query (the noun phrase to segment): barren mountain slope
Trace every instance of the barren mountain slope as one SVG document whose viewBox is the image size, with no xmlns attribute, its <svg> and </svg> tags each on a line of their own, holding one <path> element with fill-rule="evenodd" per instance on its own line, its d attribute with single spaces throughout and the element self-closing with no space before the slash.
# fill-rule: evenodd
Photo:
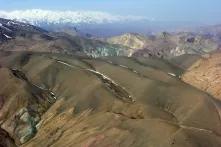
<svg viewBox="0 0 221 147">
<path fill-rule="evenodd" d="M 191 54 L 202 55 L 209 52 L 216 50 L 219 48 L 219 44 L 215 38 L 213 37 L 208 36 L 200 34 L 189 33 L 179 32 L 181 33 L 172 34 L 164 32 L 160 33 L 161 34 L 145 37 L 143 36 L 138 34 L 134 34 L 130 33 L 119 36 L 111 37 L 106 40 L 110 43 L 123 45 L 127 47 L 129 47 L 133 49 L 131 53 L 132 53 L 133 56 L 156 56 L 165 58 L 169 58 L 178 56 L 186 54 Z"/>
<path fill-rule="evenodd" d="M 217 53 L 213 53 L 209 56 L 196 61 L 188 70 L 182 77 L 183 81 L 184 81 L 202 90 L 207 92 L 215 97 L 220 100 L 221 100 L 221 85 L 220 87 L 221 81 L 221 52 L 215 52 Z"/>
<path fill-rule="evenodd" d="M 0 50 L 5 51 L 23 51 L 46 52 L 72 54 L 82 54 L 95 57 L 106 56 L 132 56 L 136 57 L 151 56 L 155 56 L 163 58 L 171 58 L 185 54 L 192 54 L 201 55 L 218 49 L 219 47 L 218 39 L 214 39 L 214 37 L 203 35 L 199 35 L 191 33 L 181 33 L 171 34 L 164 32 L 160 34 L 154 36 L 150 36 L 146 37 L 138 34 L 130 33 L 125 34 L 120 36 L 109 38 L 105 41 L 105 39 L 101 39 L 89 38 L 78 35 L 71 35 L 67 33 L 52 32 L 48 32 L 40 28 L 24 23 L 12 20 L 2 19 L 0 17 Z"/>
<path fill-rule="evenodd" d="M 124 35 L 112 37 L 107 39 L 107 42 L 114 44 L 119 44 L 129 47 L 133 49 L 143 49 L 145 46 L 145 44 L 147 40 L 147 38 L 141 35 L 133 33 L 129 33 L 125 34 L 122 34 Z"/>
<path fill-rule="evenodd" d="M 144 59 L 125 58 L 119 57 L 100 59 L 95 59 L 76 56 L 70 56 L 57 54 L 35 53 L 18 53 L 2 52 L 0 60 L 1 66 L 0 73 L 1 83 L 4 85 L 0 87 L 1 102 L 0 119 L 2 128 L 15 140 L 16 144 L 25 147 L 51 146 L 55 147 L 66 146 L 124 146 L 139 147 L 143 146 L 166 147 L 182 147 L 212 146 L 217 147 L 221 146 L 221 129 L 220 116 L 217 110 L 219 107 L 212 97 L 180 81 L 176 74 L 179 75 L 179 70 L 167 63 L 162 63 L 156 66 L 154 64 L 155 59 L 151 59 L 152 63 L 148 62 Z"/>
<path fill-rule="evenodd" d="M 180 56 L 174 57 L 168 60 L 168 62 L 175 66 L 180 68 L 184 70 L 183 71 L 189 70 L 187 69 L 190 68 L 194 63 L 204 57 L 200 56 L 202 55 L 192 54 L 185 54 Z M 204 54 L 203 56 L 205 56 Z"/>
<path fill-rule="evenodd" d="M 91 39 L 76 35 L 77 36 L 70 35 L 66 33 L 52 32 L 48 32 L 40 28 L 33 26 L 29 24 L 19 22 L 0 18 L 0 51 L 23 51 L 46 52 L 58 53 L 75 54 L 82 54 L 91 56 L 95 57 L 102 56 L 129 56 L 132 49 L 123 46 L 110 44 L 109 43 L 94 39 Z"/>
</svg>

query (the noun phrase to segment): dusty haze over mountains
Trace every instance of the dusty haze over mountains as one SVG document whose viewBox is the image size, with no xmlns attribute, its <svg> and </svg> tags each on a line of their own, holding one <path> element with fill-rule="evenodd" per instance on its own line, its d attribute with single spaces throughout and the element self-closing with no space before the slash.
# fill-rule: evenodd
<svg viewBox="0 0 221 147">
<path fill-rule="evenodd" d="M 127 0 L 118 1 L 114 0 L 96 0 L 92 1 L 88 0 L 77 1 L 67 0 L 60 1 L 56 0 L 40 1 L 28 0 L 24 1 L 0 0 L 0 120 L 0 147 L 140 147 L 221 147 L 221 89 L 220 85 L 221 79 L 221 38 L 220 1 L 216 0 L 212 2 L 208 0 L 196 1 L 156 0 L 141 0 L 137 1 Z"/>
</svg>

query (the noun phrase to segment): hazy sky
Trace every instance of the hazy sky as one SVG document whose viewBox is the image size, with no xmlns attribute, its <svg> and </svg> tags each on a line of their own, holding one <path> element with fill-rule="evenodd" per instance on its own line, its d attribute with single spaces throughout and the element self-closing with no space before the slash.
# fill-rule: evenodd
<svg viewBox="0 0 221 147">
<path fill-rule="evenodd" d="M 0 10 L 10 10 L 33 9 L 37 9 L 62 10 L 90 10 L 103 11 L 115 14 L 126 15 L 137 15 L 152 18 L 156 20 L 165 21 L 185 21 L 207 23 L 221 23 L 221 0 L 0 0 Z"/>
</svg>

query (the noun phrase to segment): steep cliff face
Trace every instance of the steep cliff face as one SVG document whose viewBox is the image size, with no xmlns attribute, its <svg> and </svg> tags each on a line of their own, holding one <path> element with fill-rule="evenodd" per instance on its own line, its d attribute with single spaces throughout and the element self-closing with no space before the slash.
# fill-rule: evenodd
<svg viewBox="0 0 221 147">
<path fill-rule="evenodd" d="M 151 58 L 147 59 L 143 58 L 109 57 L 98 59 L 94 59 L 86 57 L 61 55 L 60 54 L 32 53 L 0 53 L 0 61 L 1 65 L 0 74 L 0 79 L 3 86 L 0 87 L 1 103 L 0 115 L 1 127 L 11 136 L 17 145 L 25 147 L 40 146 L 51 146 L 55 147 L 66 146 L 83 146 L 87 147 L 92 146 L 145 146 L 161 146 L 168 147 L 175 146 L 180 147 L 193 146 L 210 146 L 219 147 L 221 144 L 221 129 L 220 116 L 217 111 L 220 107 L 214 99 L 206 94 L 184 83 L 178 78 L 181 73 L 179 69 L 162 60 Z"/>
<path fill-rule="evenodd" d="M 212 53 L 211 55 L 207 55 L 207 56 L 201 59 L 196 61 L 188 70 L 182 77 L 183 81 L 184 81 L 202 90 L 207 92 L 212 95 L 216 98 L 220 100 L 221 100 L 221 89 L 220 85 L 221 81 L 221 53 L 219 52 L 215 52 L 217 53 Z"/>
</svg>

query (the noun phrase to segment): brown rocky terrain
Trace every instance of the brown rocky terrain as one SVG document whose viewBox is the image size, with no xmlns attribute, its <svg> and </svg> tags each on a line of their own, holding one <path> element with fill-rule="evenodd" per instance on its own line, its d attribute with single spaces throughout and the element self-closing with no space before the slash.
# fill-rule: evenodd
<svg viewBox="0 0 221 147">
<path fill-rule="evenodd" d="M 132 33 L 128 33 L 126 34 L 122 34 L 124 35 L 112 37 L 107 39 L 107 42 L 114 44 L 120 44 L 136 50 L 137 49 L 142 49 L 144 48 L 148 38 L 139 34 Z"/>
<path fill-rule="evenodd" d="M 182 77 L 183 81 L 184 81 L 202 90 L 207 92 L 216 98 L 220 100 L 221 100 L 221 89 L 220 85 L 221 81 L 221 52 L 217 51 L 219 52 L 216 52 L 206 56 L 205 57 L 198 60 L 194 63 Z"/>
<path fill-rule="evenodd" d="M 0 19 L 0 51 L 21 51 L 44 52 L 56 53 L 71 54 L 81 54 L 95 57 L 102 56 L 129 56 L 131 49 L 123 46 L 111 44 L 100 40 L 91 39 L 77 35 L 69 35 L 72 34 L 67 31 L 61 32 L 48 32 L 38 27 L 28 24 L 12 20 L 4 19 Z"/>
<path fill-rule="evenodd" d="M 14 140 L 12 139 L 6 131 L 0 128 L 0 146 L 3 147 L 16 147 Z"/>
<path fill-rule="evenodd" d="M 1 85 L 0 90 L 1 102 L 0 117 L 1 127 L 6 132 L 6 136 L 11 143 L 15 142 L 17 146 L 28 147 L 37 147 L 48 146 L 58 147 L 63 146 L 90 147 L 95 146 L 104 147 L 108 146 L 143 147 L 149 146 L 158 147 L 185 147 L 210 146 L 217 147 L 221 146 L 221 128 L 220 115 L 218 111 L 220 108 L 219 102 L 209 95 L 182 82 L 178 77 L 182 74 L 182 70 L 160 59 L 148 58 L 107 57 L 96 59 L 86 57 L 44 53 L 17 52 L 0 52 L 0 77 Z"/>
<path fill-rule="evenodd" d="M 120 37 L 116 37 L 106 42 L 94 39 L 83 38 L 79 36 L 74 36 L 63 33 L 50 33 L 33 26 L 8 20 L 0 19 L 1 24 L 0 60 L 0 146 L 7 147 L 15 146 L 30 147 L 59 147 L 63 146 L 90 147 L 96 146 L 103 147 L 111 146 L 140 147 L 150 146 L 155 147 L 221 147 L 221 101 L 219 84 L 220 78 L 220 61 L 221 53 L 215 52 L 210 55 L 205 53 L 216 50 L 218 45 L 213 39 L 187 33 L 173 34 L 163 33 L 159 35 L 146 37 L 135 34 L 127 34 Z M 169 58 L 169 61 L 161 58 Z M 92 57 L 104 56 L 99 58 Z"/>
<path fill-rule="evenodd" d="M 123 45 L 125 46 L 133 49 L 131 53 L 132 56 L 147 56 L 145 57 L 154 56 L 166 58 L 171 58 L 175 56 L 178 56 L 186 54 L 191 54 L 202 55 L 209 52 L 216 50 L 219 48 L 219 43 L 216 38 L 202 34 L 181 32 L 172 34 L 166 32 L 162 32 L 162 33 L 156 35 L 148 36 L 146 37 L 138 34 L 134 34 L 130 33 L 119 36 L 112 37 L 106 40 L 110 43 Z"/>
<path fill-rule="evenodd" d="M 139 34 L 133 33 L 129 33 L 105 39 L 88 38 L 84 36 L 84 37 L 77 34 L 71 35 L 72 33 L 67 30 L 60 29 L 56 31 L 63 31 L 63 33 L 59 32 L 48 32 L 40 28 L 31 25 L 20 22 L 0 18 L 0 51 L 22 51 L 45 52 L 57 53 L 70 54 L 82 54 L 94 57 L 107 56 L 126 56 L 145 57 L 154 56 L 168 59 L 178 56 L 186 54 L 191 54 L 202 55 L 218 49 L 220 47 L 219 36 L 215 36 L 217 37 L 202 34 L 192 33 L 186 33 L 182 32 L 178 33 L 171 33 L 163 32 L 159 34 L 150 36 L 143 36 Z"/>
</svg>

